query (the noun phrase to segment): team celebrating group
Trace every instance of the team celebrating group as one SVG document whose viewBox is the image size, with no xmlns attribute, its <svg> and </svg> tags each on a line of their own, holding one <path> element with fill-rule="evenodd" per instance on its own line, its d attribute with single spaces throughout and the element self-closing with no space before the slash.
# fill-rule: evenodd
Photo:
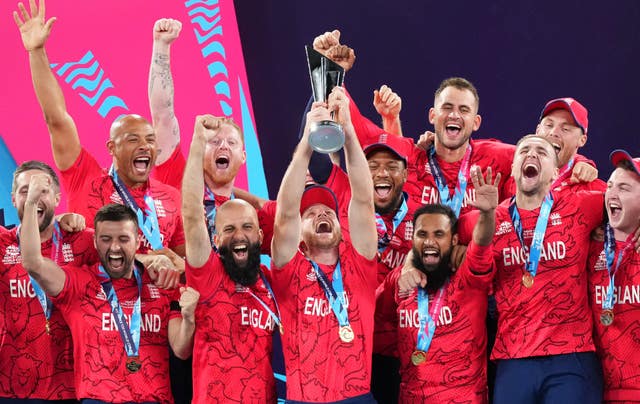
<svg viewBox="0 0 640 404">
<path fill-rule="evenodd" d="M 0 402 L 45 403 L 276 403 L 277 397 L 272 361 L 274 332 L 280 335 L 286 375 L 286 403 L 471 403 L 640 402 L 640 160 L 623 150 L 612 151 L 609 181 L 601 181 L 594 163 L 578 153 L 588 136 L 588 110 L 574 98 L 553 99 L 544 105 L 535 133 L 521 138 L 516 145 L 470 137 L 481 126 L 478 92 L 471 82 L 458 76 L 441 82 L 427 117 L 435 132 L 426 132 L 418 142 L 401 134 L 401 98 L 385 85 L 374 92 L 374 104 L 382 119 L 382 128 L 362 115 L 344 87 L 335 87 L 326 101 L 309 103 L 305 124 L 275 200 L 263 200 L 233 185 L 245 158 L 243 130 L 229 118 L 197 116 L 187 158 L 182 154 L 179 124 L 174 112 L 170 49 L 180 32 L 181 22 L 171 19 L 156 20 L 149 80 L 151 122 L 138 115 L 123 115 L 112 124 L 106 145 L 114 163 L 104 169 L 83 146 L 44 48 L 56 18 L 45 19 L 45 1 L 30 0 L 29 10 L 20 2 L 14 17 L 28 55 L 34 90 L 47 122 L 57 172 L 41 161 L 24 161 L 14 172 L 11 197 L 21 222 L 15 229 L 0 228 L 0 280 L 6 288 L 0 297 L 4 308 L 0 317 Z M 342 154 L 319 154 L 309 146 L 310 126 L 333 119 L 345 132 Z M 355 50 L 342 43 L 337 29 L 314 38 L 313 48 L 349 71 L 355 60 Z M 54 215 L 64 188 L 69 214 Z M 261 253 L 270 255 L 270 269 L 261 262 Z"/>
</svg>

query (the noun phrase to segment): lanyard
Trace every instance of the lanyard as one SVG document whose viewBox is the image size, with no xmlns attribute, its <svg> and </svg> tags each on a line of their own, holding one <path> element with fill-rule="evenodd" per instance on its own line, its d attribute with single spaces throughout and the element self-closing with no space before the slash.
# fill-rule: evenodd
<svg viewBox="0 0 640 404">
<path fill-rule="evenodd" d="M 340 326 L 349 326 L 348 313 L 346 307 L 346 302 L 344 296 L 344 290 L 340 265 L 340 262 L 338 262 L 334 271 L 331 284 L 330 285 L 326 275 L 314 261 L 309 260 L 314 270 L 319 283 L 324 291 L 326 296 Z"/>
<path fill-rule="evenodd" d="M 52 309 L 52 302 L 34 278 L 29 275 L 31 285 L 42 308 L 46 321 L 45 328 L 48 334 L 49 332 L 49 321 Z M 50 258 L 58 265 L 58 261 L 62 254 L 62 235 L 59 224 L 58 222 L 54 220 L 53 224 L 52 243 Z M 20 229 L 17 229 L 16 235 L 19 247 L 20 243 L 20 239 L 19 235 Z"/>
<path fill-rule="evenodd" d="M 448 283 L 448 280 L 438 291 L 434 299 L 431 312 L 429 309 L 429 301 L 428 294 L 425 289 L 418 287 L 418 300 L 419 328 L 417 338 L 416 350 L 425 353 L 428 351 L 433 338 L 436 327 L 435 319 L 439 316 L 442 307 L 446 298 L 445 294 Z"/>
<path fill-rule="evenodd" d="M 138 289 L 138 296 L 133 308 L 130 327 L 127 323 L 126 319 L 112 283 L 110 276 L 106 272 L 102 265 L 99 265 L 99 274 L 101 278 L 101 284 L 109 302 L 114 319 L 123 342 L 126 354 L 130 358 L 139 356 L 141 320 L 141 295 L 142 285 L 141 276 L 137 267 L 134 266 L 133 271 Z"/>
<path fill-rule="evenodd" d="M 281 316 L 278 304 L 270 284 L 267 279 L 262 270 L 259 270 L 259 275 L 268 291 L 272 297 L 272 299 L 276 308 L 277 314 L 273 312 L 266 302 L 261 299 L 248 287 L 246 289 L 248 293 L 252 296 L 262 305 L 264 309 L 268 311 L 271 317 L 278 327 L 281 334 L 285 331 L 284 330 L 281 320 Z"/>
<path fill-rule="evenodd" d="M 428 154 L 428 162 L 433 176 L 439 191 L 440 199 L 441 203 L 450 207 L 454 212 L 456 216 L 459 216 L 463 201 L 468 181 L 467 178 L 469 175 L 469 164 L 472 150 L 472 146 L 469 144 L 463 158 L 457 178 L 458 180 L 456 185 L 454 194 L 451 195 L 445 179 L 435 157 L 435 146 L 432 145 Z"/>
<path fill-rule="evenodd" d="M 376 226 L 378 233 L 378 252 L 383 253 L 386 249 L 394 235 L 397 228 L 405 217 L 408 211 L 406 200 L 407 198 L 406 193 L 403 192 L 402 197 L 402 201 L 401 205 L 397 211 L 393 218 L 393 227 L 392 232 L 389 232 L 385 223 L 382 217 L 377 213 L 375 213 L 376 221 Z"/>
<path fill-rule="evenodd" d="M 614 305 L 613 296 L 613 292 L 615 285 L 615 276 L 623 259 L 625 252 L 633 246 L 632 241 L 633 233 L 628 236 L 624 246 L 618 253 L 617 262 L 615 258 L 616 243 L 613 230 L 607 222 L 605 229 L 605 234 L 604 249 L 606 257 L 609 281 L 609 286 L 607 290 L 606 295 L 602 302 L 602 310 L 612 310 Z"/>
<path fill-rule="evenodd" d="M 572 158 L 566 165 L 565 167 L 559 174 L 552 184 L 551 189 L 555 189 L 556 187 L 561 186 L 564 180 L 570 176 L 572 167 L 573 167 L 574 163 L 574 159 Z"/>
<path fill-rule="evenodd" d="M 204 202 L 206 217 L 207 228 L 211 244 L 213 248 L 217 251 L 217 250 L 214 244 L 214 236 L 216 233 L 215 222 L 216 212 L 217 210 L 215 200 L 215 195 L 205 183 L 205 191 Z M 229 199 L 235 199 L 234 194 L 232 193 Z"/>
<path fill-rule="evenodd" d="M 553 198 L 550 192 L 545 198 L 542 203 L 529 250 L 526 266 L 525 270 L 533 277 L 535 277 L 539 263 L 540 256 L 542 245 L 548 222 L 549 215 L 553 204 Z M 522 225 L 519 213 L 516 205 L 514 196 L 511 201 L 509 208 L 512 222 L 520 243 L 523 249 L 525 248 Z"/>
<path fill-rule="evenodd" d="M 153 250 L 157 250 L 163 248 L 160 232 L 159 223 L 154 201 L 150 194 L 150 186 L 148 186 L 144 196 L 145 208 L 144 213 L 131 195 L 127 187 L 119 178 L 112 164 L 109 170 L 109 174 L 116 190 L 126 206 L 130 208 L 136 213 L 138 220 L 138 224 L 145 237 L 149 242 Z"/>
</svg>

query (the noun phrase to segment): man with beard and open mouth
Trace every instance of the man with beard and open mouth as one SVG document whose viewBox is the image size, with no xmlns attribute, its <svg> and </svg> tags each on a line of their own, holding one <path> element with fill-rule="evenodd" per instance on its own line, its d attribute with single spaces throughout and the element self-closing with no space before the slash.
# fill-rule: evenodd
<svg viewBox="0 0 640 404">
<path fill-rule="evenodd" d="M 470 175 L 477 193 L 473 205 L 479 212 L 471 242 L 468 247 L 465 260 L 456 272 L 452 272 L 450 259 L 453 247 L 458 243 L 457 217 L 449 206 L 438 204 L 423 205 L 413 215 L 413 232 L 411 260 L 407 264 L 417 269 L 418 278 L 408 294 L 399 294 L 403 268 L 401 264 L 391 272 L 377 290 L 376 318 L 392 319 L 397 331 L 397 349 L 401 365 L 400 370 L 401 380 L 399 402 L 450 402 L 463 398 L 473 403 L 486 403 L 488 399 L 486 367 L 486 336 L 485 319 L 487 308 L 487 298 L 493 276 L 493 261 L 491 246 L 495 225 L 495 210 L 498 203 L 499 173 L 493 182 L 491 168 L 487 170 L 486 182 L 478 168 L 474 167 Z"/>
<path fill-rule="evenodd" d="M 68 326 L 62 317 L 61 311 L 48 300 L 42 290 L 23 268 L 20 245 L 20 226 L 0 235 L 0 278 L 7 287 L 0 295 L 0 306 L 3 312 L 3 336 L 0 343 L 0 401 L 7 399 L 21 400 L 28 399 L 56 402 L 75 400 L 71 335 Z M 84 218 L 74 215 L 82 221 L 71 228 L 66 227 L 54 217 L 54 212 L 60 201 L 60 186 L 58 177 L 51 167 L 39 161 L 26 161 L 16 168 L 13 176 L 12 201 L 20 220 L 24 218 L 26 201 L 32 176 L 46 176 L 48 186 L 37 203 L 36 210 L 41 243 L 40 248 L 42 254 L 52 259 L 59 265 L 89 266 L 99 260 L 93 245 L 93 231 L 84 230 Z M 23 378 L 13 373 L 12 368 L 18 355 L 33 365 L 24 369 Z"/>
<path fill-rule="evenodd" d="M 595 345 L 603 368 L 604 390 L 604 401 L 608 403 L 636 402 L 640 396 L 640 342 L 638 338 L 640 319 L 640 249 L 633 244 L 637 241 L 640 222 L 640 158 L 633 158 L 625 150 L 614 150 L 609 157 L 615 168 L 608 181 L 608 185 L 605 195 L 605 206 L 608 218 L 605 242 L 592 242 L 588 267 L 590 279 L 589 292 L 595 327 Z"/>
<path fill-rule="evenodd" d="M 140 228 L 144 236 L 139 252 L 144 253 L 153 250 L 171 249 L 177 254 L 164 250 L 171 261 L 164 259 L 162 286 L 175 286 L 179 274 L 174 270 L 179 269 L 185 264 L 178 257 L 184 256 L 184 234 L 180 215 L 179 190 L 149 178 L 150 173 L 155 164 L 157 152 L 156 135 L 150 123 L 143 117 L 133 114 L 121 116 L 112 123 L 106 145 L 113 158 L 111 168 L 107 171 L 101 168 L 97 161 L 82 147 L 75 122 L 67 110 L 63 93 L 52 71 L 45 48 L 55 17 L 45 21 L 45 3 L 41 0 L 39 7 L 34 4 L 30 14 L 21 3 L 18 11 L 14 12 L 14 18 L 19 29 L 25 49 L 28 53 L 35 93 L 45 116 L 48 129 L 51 135 L 51 144 L 55 163 L 61 174 L 63 185 L 67 193 L 69 210 L 83 215 L 91 226 L 95 213 L 103 206 L 110 203 L 126 204 L 138 214 Z"/>
<path fill-rule="evenodd" d="M 513 160 L 512 174 L 516 188 L 516 196 L 500 204 L 496 210 L 496 229 L 493 245 L 496 272 L 493 286 L 498 312 L 498 330 L 491 357 L 497 364 L 494 403 L 533 402 L 566 402 L 599 403 L 602 398 L 602 376 L 592 337 L 593 326 L 587 294 L 587 273 L 585 269 L 592 230 L 601 224 L 603 211 L 603 196 L 601 192 L 562 193 L 562 198 L 551 188 L 558 175 L 558 158 L 555 148 L 546 138 L 536 135 L 527 135 L 518 142 Z"/>
<path fill-rule="evenodd" d="M 106 205 L 97 212 L 94 221 L 94 243 L 101 263 L 82 267 L 67 266 L 62 268 L 53 261 L 42 256 L 40 249 L 40 239 L 37 227 L 37 208 L 39 201 L 50 190 L 49 177 L 35 174 L 31 178 L 26 199 L 20 236 L 24 267 L 51 299 L 54 306 L 60 310 L 71 331 L 74 348 L 75 389 L 78 400 L 94 403 L 121 402 L 172 402 L 168 372 L 168 344 L 181 358 L 189 355 L 193 341 L 194 313 L 199 293 L 191 288 L 181 288 L 180 292 L 160 289 L 153 284 L 148 272 L 134 257 L 140 241 L 136 214 L 128 207 L 117 204 Z"/>
<path fill-rule="evenodd" d="M 282 338 L 287 380 L 287 402 L 335 402 L 366 403 L 375 402 L 370 393 L 371 362 L 373 333 L 373 314 L 375 303 L 377 238 L 373 198 L 373 185 L 367 163 L 350 121 L 349 100 L 342 88 L 336 86 L 328 97 L 328 104 L 315 102 L 307 115 L 306 128 L 284 176 L 278 193 L 275 224 L 271 250 L 273 285 L 281 307 L 284 330 Z M 342 126 L 345 133 L 344 147 L 351 190 L 348 218 L 350 231 L 350 241 L 342 238 L 336 197 L 329 188 L 322 186 L 305 187 L 305 177 L 312 151 L 308 141 L 310 126 L 319 121 L 331 119 L 330 111 L 334 112 L 336 122 Z"/>
<path fill-rule="evenodd" d="M 203 201 L 204 166 L 208 158 L 208 142 L 220 128 L 220 119 L 210 115 L 196 117 L 195 127 L 182 185 L 182 209 L 186 238 L 186 272 L 188 284 L 198 288 L 201 296 L 196 312 L 197 323 L 193 351 L 193 403 L 210 403 L 213 398 L 242 403 L 247 402 L 275 403 L 277 399 L 273 371 L 271 366 L 272 344 L 272 334 L 275 328 L 284 333 L 293 332 L 282 327 L 279 310 L 270 285 L 270 274 L 267 268 L 260 264 L 260 248 L 263 238 L 255 209 L 245 201 L 238 199 L 228 200 L 218 208 L 215 218 L 216 232 L 213 239 L 217 252 L 212 248 L 207 227 L 205 208 Z"/>
</svg>

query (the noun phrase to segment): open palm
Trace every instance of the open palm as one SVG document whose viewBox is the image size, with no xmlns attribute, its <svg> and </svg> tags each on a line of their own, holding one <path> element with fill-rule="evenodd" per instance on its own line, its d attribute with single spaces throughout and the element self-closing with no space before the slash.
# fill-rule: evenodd
<svg viewBox="0 0 640 404">
<path fill-rule="evenodd" d="M 35 0 L 29 0 L 30 12 L 28 12 L 22 3 L 18 3 L 19 11 L 14 11 L 13 14 L 16 24 L 19 28 L 24 47 L 28 51 L 43 47 L 50 33 L 52 25 L 56 20 L 54 16 L 45 22 L 45 1 L 41 0 L 39 6 L 36 6 Z"/>
</svg>

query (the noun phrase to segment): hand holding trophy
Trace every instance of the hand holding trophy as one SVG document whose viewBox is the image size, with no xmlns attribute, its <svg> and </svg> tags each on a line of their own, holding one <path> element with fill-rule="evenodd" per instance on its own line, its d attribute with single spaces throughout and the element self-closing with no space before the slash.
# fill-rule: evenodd
<svg viewBox="0 0 640 404">
<path fill-rule="evenodd" d="M 339 65 L 308 46 L 306 46 L 307 59 L 314 101 L 319 102 L 327 102 L 327 98 L 335 86 L 343 86 L 345 72 L 344 68 Z M 343 146 L 345 141 L 345 137 L 342 126 L 332 120 L 324 120 L 311 124 L 309 136 L 309 144 L 312 149 L 321 153 L 331 153 L 340 150 Z"/>
</svg>

